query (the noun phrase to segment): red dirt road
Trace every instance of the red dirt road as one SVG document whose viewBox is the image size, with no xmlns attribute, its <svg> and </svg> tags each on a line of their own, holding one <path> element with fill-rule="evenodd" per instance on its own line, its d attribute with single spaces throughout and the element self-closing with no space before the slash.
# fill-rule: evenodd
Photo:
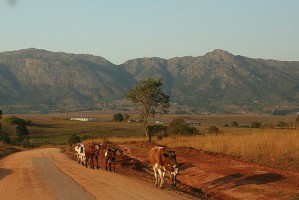
<svg viewBox="0 0 299 200">
<path fill-rule="evenodd" d="M 285 171 L 261 166 L 246 162 L 239 161 L 225 155 L 208 153 L 193 148 L 183 147 L 171 149 L 176 150 L 178 163 L 182 164 L 178 178 L 179 182 L 177 190 L 188 192 L 191 194 L 208 199 L 217 199 L 234 200 L 238 199 L 253 200 L 299 200 L 299 173 L 295 172 Z M 138 172 L 143 179 L 147 179 L 154 183 L 152 171 L 148 166 L 148 152 L 154 145 L 150 143 L 133 142 L 121 145 L 128 157 L 134 158 L 135 166 L 133 166 Z M 165 182 L 170 184 L 169 179 Z"/>
<path fill-rule="evenodd" d="M 213 154 L 186 147 L 176 148 L 178 163 L 182 164 L 176 189 L 172 188 L 168 177 L 163 190 L 155 188 L 152 170 L 148 163 L 148 151 L 155 145 L 147 142 L 131 142 L 119 145 L 115 144 L 105 144 L 100 148 L 104 149 L 109 145 L 116 146 L 124 151 L 123 155 L 117 155 L 116 174 L 104 171 L 104 154 L 102 149 L 100 157 L 100 170 L 93 170 L 80 165 L 74 160 L 74 151 L 69 151 L 67 146 L 64 155 L 59 149 L 51 148 L 20 152 L 5 157 L 0 160 L 0 199 L 104 199 L 191 199 L 258 200 L 299 200 L 299 173 L 270 168 L 236 160 L 230 157 L 218 154 Z"/>
<path fill-rule="evenodd" d="M 154 187 L 152 183 L 139 180 L 116 173 L 107 172 L 103 169 L 95 170 L 83 167 L 73 160 L 70 159 L 57 148 L 47 148 L 41 149 L 19 152 L 0 159 L 0 200 L 12 200 L 23 199 L 38 200 L 42 199 L 46 200 L 59 199 L 63 200 L 68 199 L 107 199 L 111 200 L 115 199 L 120 200 L 149 199 L 189 199 L 192 197 L 185 195 L 180 195 L 176 192 L 167 189 L 161 190 Z"/>
</svg>

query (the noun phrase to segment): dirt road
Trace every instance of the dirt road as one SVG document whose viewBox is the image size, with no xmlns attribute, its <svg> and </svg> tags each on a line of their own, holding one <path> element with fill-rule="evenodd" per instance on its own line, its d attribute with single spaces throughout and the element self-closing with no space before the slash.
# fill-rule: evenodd
<svg viewBox="0 0 299 200">
<path fill-rule="evenodd" d="M 108 172 L 102 169 L 94 170 L 80 166 L 75 161 L 70 159 L 57 148 L 47 148 L 28 151 L 18 152 L 8 156 L 0 160 L 0 199 L 6 200 L 27 199 L 33 200 L 38 199 L 50 200 L 55 199 L 107 199 L 111 200 L 115 199 L 119 200 L 126 199 L 134 200 L 135 199 L 161 199 L 165 200 L 170 199 L 178 199 L 182 200 L 187 199 L 192 199 L 192 197 L 185 195 L 181 195 L 171 190 L 166 189 L 162 190 L 155 188 L 152 182 L 147 182 L 124 176 L 120 174 Z"/>
</svg>

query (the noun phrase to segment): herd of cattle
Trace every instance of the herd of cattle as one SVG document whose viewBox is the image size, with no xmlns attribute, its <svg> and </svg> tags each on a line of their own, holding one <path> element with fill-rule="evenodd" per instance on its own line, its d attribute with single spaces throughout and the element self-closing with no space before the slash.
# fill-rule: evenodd
<svg viewBox="0 0 299 200">
<path fill-rule="evenodd" d="M 156 187 L 160 186 L 161 189 L 164 183 L 165 175 L 166 171 L 169 175 L 172 183 L 172 186 L 176 187 L 176 177 L 179 172 L 179 166 L 176 161 L 176 156 L 175 151 L 166 150 L 165 148 L 161 147 L 153 147 L 149 152 L 149 157 L 150 163 L 154 171 L 155 183 Z M 98 145 L 90 144 L 85 145 L 83 144 L 76 144 L 75 151 L 78 163 L 84 165 L 86 168 L 89 163 L 90 168 L 95 168 L 94 158 L 96 161 L 96 166 L 99 170 L 99 159 L 100 147 L 102 144 Z M 107 148 L 104 153 L 105 157 L 106 170 L 112 171 L 112 164 L 114 173 L 115 171 L 115 164 L 116 152 L 120 149 L 114 148 Z"/>
</svg>

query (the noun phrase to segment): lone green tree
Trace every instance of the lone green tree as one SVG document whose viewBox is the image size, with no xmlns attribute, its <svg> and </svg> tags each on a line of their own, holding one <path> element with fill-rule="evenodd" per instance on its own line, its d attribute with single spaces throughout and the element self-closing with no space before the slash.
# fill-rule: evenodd
<svg viewBox="0 0 299 200">
<path fill-rule="evenodd" d="M 127 92 L 126 97 L 127 99 L 132 101 L 136 105 L 138 114 L 145 132 L 145 136 L 147 141 L 151 141 L 151 137 L 148 130 L 148 116 L 155 116 L 155 114 L 166 114 L 169 112 L 170 102 L 170 97 L 163 92 L 161 88 L 163 85 L 163 79 L 156 79 L 150 78 L 146 80 L 141 80 L 138 84 Z"/>
</svg>

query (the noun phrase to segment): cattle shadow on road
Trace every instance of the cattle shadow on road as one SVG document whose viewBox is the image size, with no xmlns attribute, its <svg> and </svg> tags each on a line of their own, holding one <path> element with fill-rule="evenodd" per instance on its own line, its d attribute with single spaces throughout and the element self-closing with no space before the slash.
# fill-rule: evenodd
<svg viewBox="0 0 299 200">
<path fill-rule="evenodd" d="M 222 177 L 206 183 L 204 185 L 206 186 L 213 185 L 226 184 L 234 181 L 237 180 L 243 176 L 243 174 L 237 173 L 236 174 L 232 174 Z"/>
<path fill-rule="evenodd" d="M 253 184 L 257 185 L 266 184 L 271 182 L 275 182 L 281 180 L 286 179 L 286 177 L 280 174 L 270 173 L 262 173 L 264 174 L 260 174 L 251 176 L 238 180 L 234 181 L 234 186 L 231 188 L 241 186 L 249 184 Z"/>
<path fill-rule="evenodd" d="M 147 174 L 151 174 L 152 168 L 148 163 L 144 163 L 139 160 L 135 158 L 125 157 L 125 158 L 119 161 L 120 165 L 123 167 L 129 167 L 139 172 L 145 173 Z"/>
<path fill-rule="evenodd" d="M 244 175 L 240 173 L 235 173 L 237 174 L 231 174 L 214 180 L 206 183 L 204 184 L 202 189 L 205 191 L 212 190 L 217 193 L 223 190 L 226 190 L 241 186 L 253 184 L 258 185 L 266 184 L 272 182 L 274 182 L 285 179 L 286 177 L 282 175 L 273 173 L 266 173 L 254 175 L 253 176 L 243 177 Z"/>
<path fill-rule="evenodd" d="M 0 168 L 0 180 L 1 180 L 6 176 L 11 174 L 12 172 L 12 170 L 3 168 Z"/>
<path fill-rule="evenodd" d="M 179 168 L 180 171 L 183 171 L 193 167 L 195 166 L 191 164 L 178 163 L 180 167 Z"/>
</svg>

